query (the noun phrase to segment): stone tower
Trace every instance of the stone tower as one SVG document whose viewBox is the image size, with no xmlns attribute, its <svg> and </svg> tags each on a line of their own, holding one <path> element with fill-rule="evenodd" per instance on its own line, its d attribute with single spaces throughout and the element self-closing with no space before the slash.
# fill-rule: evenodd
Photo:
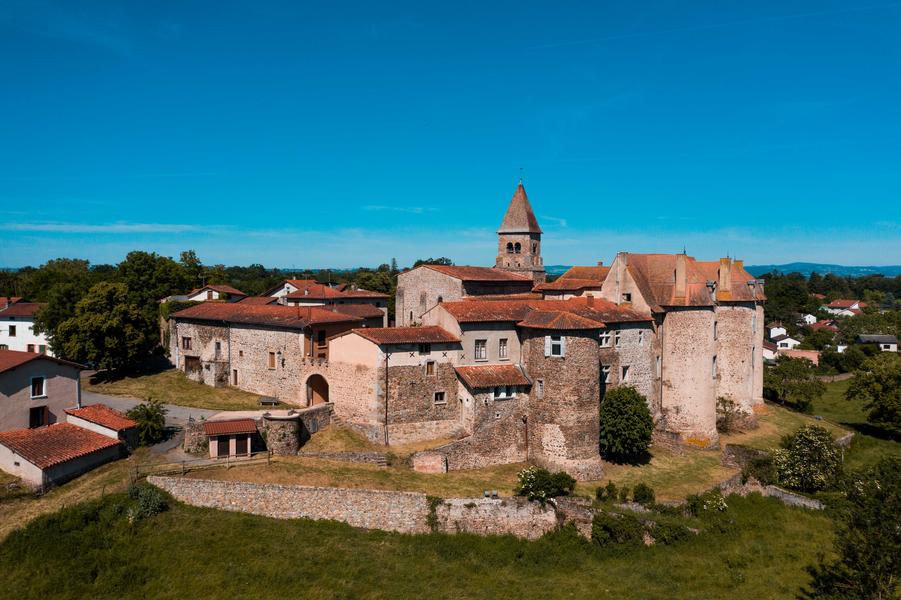
<svg viewBox="0 0 901 600">
<path fill-rule="evenodd" d="M 536 284 L 545 282 L 546 275 L 540 252 L 542 231 L 533 212 L 521 180 L 511 200 L 498 232 L 498 252 L 496 262 L 496 268 L 529 276 Z"/>
</svg>

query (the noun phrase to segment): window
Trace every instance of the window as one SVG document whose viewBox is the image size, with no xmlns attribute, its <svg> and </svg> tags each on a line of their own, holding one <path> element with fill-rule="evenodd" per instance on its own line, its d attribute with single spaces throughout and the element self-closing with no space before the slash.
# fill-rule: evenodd
<svg viewBox="0 0 901 600">
<path fill-rule="evenodd" d="M 0 344 L 0 350 L 7 350 L 9 349 L 8 345 L 4 344 Z"/>
<path fill-rule="evenodd" d="M 544 397 L 544 380 L 542 379 L 537 379 L 536 382 L 536 393 L 538 398 L 540 399 Z"/>
<path fill-rule="evenodd" d="M 621 342 L 621 331 L 619 330 L 615 330 L 614 335 L 614 345 L 615 347 L 619 347 Z"/>
<path fill-rule="evenodd" d="M 628 382 L 629 367 L 630 366 L 622 366 L 621 369 L 621 382 Z"/>
<path fill-rule="evenodd" d="M 38 352 L 43 355 L 44 354 L 46 354 L 47 348 L 47 346 L 42 344 L 38 346 Z"/>
<path fill-rule="evenodd" d="M 888 344 L 883 344 L 882 347 L 883 350 L 888 350 L 890 349 L 890 345 Z"/>
<path fill-rule="evenodd" d="M 208 300 L 212 300 L 213 298 L 213 292 L 211 291 L 207 291 L 206 294 L 206 299 Z"/>
<path fill-rule="evenodd" d="M 717 356 L 714 355 L 712 359 L 712 377 L 716 379 L 718 371 L 717 360 Z"/>
<path fill-rule="evenodd" d="M 622 293 L 622 302 L 625 303 L 631 303 L 632 299 L 632 294 L 630 293 Z"/>
<path fill-rule="evenodd" d="M 244 354 L 243 350 L 239 350 L 238 355 L 239 357 L 243 357 L 244 355 Z"/>
<path fill-rule="evenodd" d="M 275 369 L 276 367 L 276 353 L 274 352 L 269 352 L 268 355 L 268 368 L 271 369 Z"/>
<path fill-rule="evenodd" d="M 326 331 L 322 329 L 317 330 L 317 344 L 320 348 L 326 345 Z"/>
<path fill-rule="evenodd" d="M 515 398 L 516 392 L 515 386 L 496 386 L 493 391 L 493 398 L 496 400 L 504 400 L 508 399 Z"/>
<path fill-rule="evenodd" d="M 513 252 L 513 244 L 509 242 L 506 245 L 506 251 L 508 254 L 512 254 Z"/>
<path fill-rule="evenodd" d="M 16 337 L 16 326 L 14 325 L 10 325 L 9 328 L 9 337 Z"/>
<path fill-rule="evenodd" d="M 602 382 L 606 384 L 610 383 L 610 379 L 611 365 L 602 365 L 601 368 Z"/>
<path fill-rule="evenodd" d="M 413 311 L 410 311 L 409 316 L 409 321 L 412 325 L 413 321 Z"/>
<path fill-rule="evenodd" d="M 508 342 L 507 338 L 503 338 L 499 340 L 498 350 L 498 354 L 499 358 L 504 359 L 508 358 L 508 346 L 507 342 Z"/>
<path fill-rule="evenodd" d="M 39 376 L 41 377 L 31 377 L 31 398 L 37 398 L 46 397 L 45 381 L 45 377 Z"/>
<path fill-rule="evenodd" d="M 655 372 L 658 379 L 661 375 L 661 358 L 662 357 L 658 356 L 656 357 Z"/>
<path fill-rule="evenodd" d="M 432 353 L 431 352 L 431 344 L 427 343 L 422 343 L 418 345 L 418 352 L 420 355 L 424 355 Z"/>
<path fill-rule="evenodd" d="M 214 346 L 215 356 L 218 360 L 221 356 L 221 343 L 220 341 L 216 341 Z"/>
<path fill-rule="evenodd" d="M 435 375 L 435 361 L 427 361 L 425 364 L 425 374 L 429 376 L 431 376 Z"/>
<path fill-rule="evenodd" d="M 182 349 L 185 350 L 191 350 L 192 348 L 192 338 L 190 337 L 182 337 Z"/>
<path fill-rule="evenodd" d="M 532 254 L 537 254 L 538 252 L 538 244 L 535 242 L 533 242 L 532 245 Z"/>
<path fill-rule="evenodd" d="M 644 341 L 644 330 L 639 330 L 638 333 L 638 343 L 639 345 L 643 345 Z"/>
<path fill-rule="evenodd" d="M 713 339 L 716 340 L 718 339 L 718 322 L 714 320 L 713 327 Z"/>
<path fill-rule="evenodd" d="M 609 330 L 603 330 L 600 332 L 599 343 L 600 347 L 610 347 L 611 339 L 611 335 Z"/>
<path fill-rule="evenodd" d="M 29 428 L 37 428 L 49 424 L 49 411 L 47 406 L 41 406 L 37 407 L 33 407 L 29 409 Z"/>
<path fill-rule="evenodd" d="M 434 392 L 434 405 L 443 405 L 447 403 L 445 393 L 444 391 Z"/>
<path fill-rule="evenodd" d="M 565 341 L 563 335 L 551 335 L 545 337 L 545 356 L 550 356 L 565 357 Z"/>
<path fill-rule="evenodd" d="M 235 369 L 232 372 L 232 384 L 235 386 L 239 385 L 238 384 L 238 371 L 239 370 Z"/>
<path fill-rule="evenodd" d="M 518 242 L 514 244 L 514 253 L 516 254 L 520 254 L 521 252 L 521 244 Z"/>
<path fill-rule="evenodd" d="M 487 360 L 487 340 L 483 339 L 476 339 L 474 347 L 474 360 Z"/>
<path fill-rule="evenodd" d="M 35 345 L 33 344 L 28 344 L 27 347 L 27 352 L 31 353 L 35 353 Z"/>
</svg>

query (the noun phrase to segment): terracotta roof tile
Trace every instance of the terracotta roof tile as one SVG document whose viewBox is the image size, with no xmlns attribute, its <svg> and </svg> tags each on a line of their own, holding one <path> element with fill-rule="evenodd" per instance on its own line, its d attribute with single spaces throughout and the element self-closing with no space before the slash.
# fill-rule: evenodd
<svg viewBox="0 0 901 600">
<path fill-rule="evenodd" d="M 603 283 L 607 276 L 610 270 L 610 266 L 597 265 L 595 266 L 574 266 L 561 275 L 558 279 L 577 279 L 592 280 L 598 282 Z"/>
<path fill-rule="evenodd" d="M 525 376 L 517 365 L 493 365 L 463 366 L 454 368 L 457 374 L 467 386 L 474 389 L 508 385 L 517 385 L 526 386 L 531 385 L 531 381 Z"/>
<path fill-rule="evenodd" d="M 203 422 L 203 427 L 204 433 L 209 436 L 253 433 L 257 433 L 257 426 L 255 420 L 249 419 L 216 420 Z"/>
<path fill-rule="evenodd" d="M 10 305 L 3 310 L 0 310 L 0 319 L 11 317 L 32 317 L 45 305 L 40 303 L 22 302 L 21 301 Z"/>
<path fill-rule="evenodd" d="M 225 285 L 213 284 L 198 288 L 189 292 L 188 296 L 192 296 L 206 290 L 210 290 L 225 294 L 240 296 L 248 296 L 245 293 L 229 285 Z"/>
<path fill-rule="evenodd" d="M 6 308 L 10 305 L 15 303 L 21 301 L 22 297 L 0 297 L 0 311 Z"/>
<path fill-rule="evenodd" d="M 371 304 L 333 304 L 326 307 L 328 310 L 362 318 L 382 318 L 385 314 L 383 310 Z"/>
<path fill-rule="evenodd" d="M 417 327 L 370 328 L 354 329 L 354 333 L 377 344 L 401 344 L 424 343 L 457 343 L 461 340 L 443 328 L 435 326 Z"/>
<path fill-rule="evenodd" d="M 850 299 L 836 299 L 829 303 L 826 307 L 837 309 L 850 309 L 853 305 L 858 305 L 859 308 L 863 308 L 868 307 L 866 303 L 858 300 Z"/>
<path fill-rule="evenodd" d="M 215 303 L 205 302 L 177 312 L 172 315 L 172 318 L 263 325 L 293 329 L 301 329 L 312 324 L 345 323 L 351 324 L 360 322 L 360 318 L 336 312 L 317 306 L 309 307 L 247 304 L 242 302 L 234 303 Z"/>
<path fill-rule="evenodd" d="M 599 281 L 594 279 L 566 278 L 559 278 L 553 282 L 540 284 L 535 286 L 534 290 L 539 292 L 558 291 L 564 292 L 567 291 L 579 291 L 591 288 L 598 289 L 603 285 L 603 281 Z"/>
<path fill-rule="evenodd" d="M 463 281 L 482 282 L 522 282 L 531 288 L 532 280 L 529 276 L 504 271 L 493 267 L 465 266 L 443 265 L 423 265 L 416 268 L 424 268 L 431 269 Z"/>
<path fill-rule="evenodd" d="M 7 371 L 34 360 L 46 360 L 80 369 L 86 369 L 83 365 L 42 354 L 37 353 L 8 350 L 0 350 L 0 373 Z"/>
<path fill-rule="evenodd" d="M 137 426 L 137 422 L 127 417 L 123 414 L 103 404 L 93 404 L 82 408 L 70 409 L 65 410 L 66 414 L 71 415 L 116 431 L 120 431 Z"/>
<path fill-rule="evenodd" d="M 237 302 L 241 304 L 252 305 L 266 305 L 273 304 L 277 302 L 277 298 L 270 296 L 246 296 Z"/>
<path fill-rule="evenodd" d="M 66 423 L 60 423 L 34 429 L 22 429 L 0 432 L 0 443 L 39 468 L 44 469 L 120 444 L 118 440 Z"/>
<path fill-rule="evenodd" d="M 467 300 L 443 303 L 439 305 L 460 323 L 489 322 L 521 322 L 533 311 L 542 311 L 565 312 L 602 323 L 627 322 L 644 322 L 653 320 L 649 315 L 643 315 L 627 307 L 616 305 L 604 299 L 592 297 L 578 297 L 565 300 L 525 300 L 491 301 Z"/>
<path fill-rule="evenodd" d="M 385 299 L 389 298 L 387 294 L 361 289 L 352 289 L 346 286 L 341 286 L 341 288 L 331 287 L 327 285 L 309 281 L 296 281 L 291 284 L 296 284 L 297 290 L 284 296 L 289 299 L 320 299 L 324 300 L 343 299 L 357 299 L 364 298 Z"/>
<path fill-rule="evenodd" d="M 580 330 L 601 329 L 605 325 L 603 321 L 586 318 L 569 312 L 536 310 L 529 313 L 525 319 L 516 324 L 521 327 L 535 329 L 562 330 Z"/>
<path fill-rule="evenodd" d="M 542 233 L 523 186 L 520 181 L 509 204 L 498 233 Z"/>
</svg>

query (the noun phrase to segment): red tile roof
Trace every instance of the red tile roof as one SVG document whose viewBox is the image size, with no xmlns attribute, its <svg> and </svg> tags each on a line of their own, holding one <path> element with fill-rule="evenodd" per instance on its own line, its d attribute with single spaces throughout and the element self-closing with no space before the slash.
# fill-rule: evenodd
<svg viewBox="0 0 901 600">
<path fill-rule="evenodd" d="M 314 299 L 321 300 L 373 298 L 374 299 L 387 299 L 389 295 L 382 293 L 356 288 L 351 288 L 345 285 L 337 287 L 331 287 L 328 285 L 312 281 L 298 280 L 294 280 L 290 282 L 298 289 L 284 296 L 289 299 Z"/>
<path fill-rule="evenodd" d="M 270 296 L 246 296 L 237 302 L 241 304 L 254 305 L 264 305 L 273 304 L 277 302 L 277 298 Z"/>
<path fill-rule="evenodd" d="M 191 296 L 206 290 L 210 290 L 225 294 L 240 296 L 248 296 L 245 293 L 233 287 L 226 285 L 220 285 L 217 284 L 213 285 L 208 285 L 191 291 L 188 295 Z"/>
<path fill-rule="evenodd" d="M 331 304 L 326 307 L 328 310 L 362 318 L 383 318 L 385 313 L 382 309 L 370 304 Z"/>
<path fill-rule="evenodd" d="M 354 333 L 377 344 L 447 343 L 457 343 L 461 340 L 443 328 L 435 326 L 424 326 L 420 327 L 367 328 L 353 329 Z"/>
<path fill-rule="evenodd" d="M 532 311 L 568 313 L 597 322 L 595 327 L 603 327 L 605 323 L 628 322 L 645 322 L 653 320 L 649 315 L 643 315 L 627 307 L 616 305 L 604 299 L 592 297 L 577 297 L 564 300 L 529 300 L 487 301 L 467 300 L 443 303 L 441 307 L 446 310 L 460 323 L 491 322 L 520 322 L 525 320 Z M 537 322 L 533 320 L 523 326 L 534 326 Z"/>
<path fill-rule="evenodd" d="M 20 301 L 22 297 L 0 297 L 0 311 L 6 308 L 10 305 Z"/>
<path fill-rule="evenodd" d="M 516 189 L 503 219 L 498 233 L 542 233 L 521 181 Z"/>
<path fill-rule="evenodd" d="M 0 350 L 0 373 L 7 371 L 34 360 L 46 360 L 80 369 L 86 369 L 83 365 L 38 353 L 9 350 Z"/>
<path fill-rule="evenodd" d="M 137 426 L 137 422 L 127 417 L 123 414 L 103 404 L 93 404 L 82 408 L 68 409 L 65 410 L 66 414 L 97 424 L 117 432 Z"/>
<path fill-rule="evenodd" d="M 521 327 L 535 329 L 562 330 L 580 330 L 601 329 L 605 325 L 603 321 L 586 318 L 569 312 L 559 311 L 545 311 L 537 310 L 529 313 L 527 317 L 516 325 Z"/>
<path fill-rule="evenodd" d="M 534 292 L 524 292 L 522 293 L 500 294 L 482 294 L 475 296 L 465 296 L 459 300 L 468 301 L 492 301 L 515 300 L 542 300 L 544 296 L 540 293 Z"/>
<path fill-rule="evenodd" d="M 209 436 L 255 433 L 257 432 L 257 426 L 255 420 L 249 419 L 216 420 L 214 421 L 206 421 L 203 425 L 204 433 Z"/>
<path fill-rule="evenodd" d="M 531 382 L 516 365 L 481 365 L 479 366 L 466 366 L 456 367 L 455 371 L 469 388 L 487 388 L 506 385 L 531 385 Z"/>
<path fill-rule="evenodd" d="M 559 278 L 553 282 L 540 284 L 533 289 L 538 292 L 554 292 L 579 291 L 591 288 L 598 289 L 603 285 L 603 281 L 591 279 L 567 278 Z"/>
<path fill-rule="evenodd" d="M 610 270 L 609 266 L 598 265 L 594 266 L 574 266 L 560 276 L 557 280 L 564 279 L 575 279 L 592 280 L 598 282 L 603 283 L 607 276 Z"/>
<path fill-rule="evenodd" d="M 859 308 L 863 308 L 868 307 L 866 303 L 858 300 L 850 299 L 836 299 L 829 303 L 826 307 L 837 309 L 850 309 L 853 305 L 858 305 Z"/>
<path fill-rule="evenodd" d="M 11 317 L 34 317 L 37 311 L 46 305 L 40 303 L 22 302 L 21 301 L 10 305 L 3 310 L 0 310 L 0 319 Z"/>
<path fill-rule="evenodd" d="M 464 281 L 479 282 L 514 282 L 527 284 L 531 287 L 532 279 L 524 275 L 513 273 L 490 267 L 466 266 L 432 265 L 423 265 L 416 268 L 427 268 Z"/>
<path fill-rule="evenodd" d="M 809 327 L 813 330 L 818 330 L 822 329 L 836 333 L 839 331 L 834 321 L 828 320 L 822 320 L 814 323 Z"/>
<path fill-rule="evenodd" d="M 360 318 L 337 312 L 317 306 L 302 307 L 298 306 L 267 305 L 247 304 L 242 302 L 234 303 L 217 303 L 205 302 L 174 313 L 171 318 L 246 324 L 254 324 L 293 329 L 301 329 L 312 324 L 344 323 L 351 324 L 360 322 Z"/>
<path fill-rule="evenodd" d="M 0 443 L 42 470 L 119 444 L 118 440 L 66 423 L 60 423 L 34 429 L 22 429 L 0 432 Z"/>
</svg>

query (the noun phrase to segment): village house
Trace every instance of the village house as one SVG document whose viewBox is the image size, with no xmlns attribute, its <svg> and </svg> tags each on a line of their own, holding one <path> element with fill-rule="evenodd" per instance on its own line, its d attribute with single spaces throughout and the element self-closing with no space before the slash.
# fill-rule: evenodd
<svg viewBox="0 0 901 600">
<path fill-rule="evenodd" d="M 872 345 L 882 352 L 898 352 L 898 341 L 896 336 L 892 335 L 870 334 L 859 334 L 855 340 L 855 344 L 862 345 Z"/>
<path fill-rule="evenodd" d="M 861 314 L 862 310 L 867 307 L 867 303 L 853 299 L 837 299 L 820 308 L 828 313 L 839 316 L 853 316 Z"/>
<path fill-rule="evenodd" d="M 23 301 L 17 298 L 0 298 L 0 350 L 10 350 L 42 354 L 53 355 L 46 333 L 38 333 L 34 331 L 34 322 L 36 313 L 42 308 L 42 304 Z"/>
<path fill-rule="evenodd" d="M 0 350 L 0 431 L 23 428 L 34 428 L 65 421 L 65 410 L 79 405 L 81 398 L 79 374 L 83 366 L 46 355 L 10 350 Z"/>
<path fill-rule="evenodd" d="M 781 322 L 772 322 L 767 325 L 767 330 L 769 339 L 772 340 L 778 336 L 787 335 L 787 330 Z"/>
<path fill-rule="evenodd" d="M 804 325 L 811 326 L 817 322 L 817 317 L 812 314 L 806 313 L 802 314 L 799 320 L 799 325 Z"/>
<path fill-rule="evenodd" d="M 792 350 L 801 344 L 801 341 L 788 335 L 784 334 L 772 338 L 772 342 L 776 344 L 778 350 Z"/>
<path fill-rule="evenodd" d="M 292 306 L 326 306 L 363 319 L 366 327 L 386 327 L 388 323 L 388 295 L 358 288 L 352 285 L 338 284 L 334 286 L 320 283 L 313 280 L 292 280 L 285 280 L 275 287 L 266 292 L 264 296 L 274 298 L 277 304 Z"/>
<path fill-rule="evenodd" d="M 498 253 L 494 267 L 423 265 L 398 275 L 396 328 L 366 327 L 363 315 L 341 314 L 340 300 L 353 291 L 302 280 L 287 280 L 266 294 L 280 303 L 201 304 L 172 315 L 171 355 L 174 363 L 195 379 L 213 385 L 232 385 L 303 407 L 329 402 L 336 419 L 374 441 L 390 444 L 446 439 L 451 441 L 429 452 L 430 469 L 458 469 L 529 460 L 553 469 L 563 469 L 582 479 L 602 476 L 598 424 L 600 403 L 608 388 L 629 384 L 645 396 L 658 428 L 690 444 L 715 446 L 717 398 L 728 397 L 749 420 L 762 400 L 764 284 L 746 272 L 741 261 L 728 258 L 704 262 L 687 255 L 619 253 L 611 265 L 575 266 L 553 283 L 546 283 L 540 253 L 541 233 L 521 183 L 517 188 L 498 233 Z"/>
</svg>

